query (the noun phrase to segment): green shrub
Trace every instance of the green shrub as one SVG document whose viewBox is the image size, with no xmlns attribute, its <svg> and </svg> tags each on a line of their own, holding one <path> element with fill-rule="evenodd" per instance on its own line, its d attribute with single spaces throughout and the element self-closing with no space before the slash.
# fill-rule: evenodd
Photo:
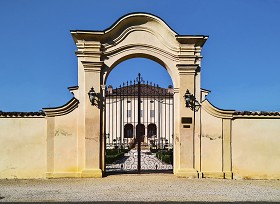
<svg viewBox="0 0 280 204">
<path fill-rule="evenodd" d="M 120 153 L 108 155 L 107 154 L 105 159 L 106 163 L 110 164 L 116 161 L 122 159 L 120 158 L 124 157 L 124 152 L 120 152 Z"/>
<path fill-rule="evenodd" d="M 106 155 L 105 160 L 107 164 L 110 164 L 116 161 L 121 159 L 121 158 L 125 156 L 123 155 L 129 151 L 128 149 L 107 149 L 106 151 Z"/>
<path fill-rule="evenodd" d="M 169 164 L 173 164 L 173 151 L 171 150 L 160 150 L 156 153 L 156 157 L 159 159 L 163 162 Z"/>
</svg>

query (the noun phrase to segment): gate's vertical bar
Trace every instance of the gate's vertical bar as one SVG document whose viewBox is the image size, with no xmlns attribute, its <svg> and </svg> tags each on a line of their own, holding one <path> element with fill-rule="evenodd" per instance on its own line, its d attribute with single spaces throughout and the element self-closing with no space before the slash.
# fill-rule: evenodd
<svg viewBox="0 0 280 204">
<path fill-rule="evenodd" d="M 109 147 L 110 144 L 110 131 L 111 133 L 110 128 L 111 130 L 110 122 L 111 118 L 110 120 L 111 113 L 111 109 L 110 104 L 111 106 L 110 101 L 110 90 L 109 92 L 107 88 L 107 92 L 105 100 L 106 108 L 107 106 L 107 100 L 109 104 L 108 105 L 108 124 L 107 122 L 108 126 L 108 132 L 106 132 L 106 145 L 107 143 Z M 106 119 L 107 121 L 107 118 Z"/>
<path fill-rule="evenodd" d="M 135 95 L 136 87 L 135 81 L 134 79 L 133 90 L 133 121 L 132 119 L 133 123 L 135 132 L 134 136 L 135 134 L 135 141 L 133 141 L 134 145 L 133 143 L 134 148 L 137 141 L 137 129 L 136 120 L 135 113 L 136 109 L 135 111 L 136 104 L 135 106 L 136 100 L 135 101 L 136 97 L 136 93 Z"/>
<path fill-rule="evenodd" d="M 137 135 L 138 149 L 138 173 L 140 173 L 141 169 L 141 134 L 140 136 L 141 130 L 140 132 L 141 124 L 141 77 L 140 79 L 141 75 L 139 72 L 138 77 L 138 131 Z"/>
<path fill-rule="evenodd" d="M 165 122 L 164 120 L 165 132 L 164 141 L 163 146 L 165 150 L 165 146 L 167 137 L 167 128 L 166 130 L 167 126 L 166 122 L 167 120 L 166 116 L 167 112 L 166 109 L 167 103 L 166 105 L 166 100 L 167 94 L 165 89 L 164 92 L 164 105 L 165 111 L 164 112 L 165 120 L 164 118 Z"/>
<path fill-rule="evenodd" d="M 126 106 L 126 117 L 127 115 L 126 120 L 126 124 L 125 125 L 129 123 L 128 120 L 128 113 L 129 107 L 128 109 L 129 105 L 128 100 L 129 102 L 128 93 L 128 82 L 127 80 L 126 93 L 126 97 L 125 95 L 126 99 L 126 104 L 125 102 Z M 126 131 L 126 133 L 124 131 L 124 136 L 126 134 L 127 138 L 126 136 L 126 147 L 128 147 L 128 139 L 129 135 Z"/>
<path fill-rule="evenodd" d="M 119 125 L 120 129 L 119 134 L 120 132 L 119 139 L 119 146 L 120 150 L 122 146 L 123 145 L 122 136 L 122 129 L 123 131 L 122 126 L 122 121 L 123 123 L 122 118 L 123 113 L 122 115 L 123 110 L 122 106 L 123 102 L 122 97 L 123 86 L 122 88 L 120 84 L 120 120 Z"/>
<path fill-rule="evenodd" d="M 115 141 L 116 147 L 118 144 L 117 137 L 118 133 L 118 129 L 117 122 L 118 116 L 117 118 L 118 114 L 117 110 L 118 112 L 118 106 L 117 108 L 118 103 L 117 99 L 118 101 L 118 88 L 116 88 L 116 95 L 115 99 L 116 105 L 116 117 L 115 115 L 116 120 L 115 123 L 116 121 L 115 129 L 116 127 L 116 132 L 114 133 L 116 133 L 115 137 Z"/>
<path fill-rule="evenodd" d="M 161 144 L 162 146 L 161 141 L 161 119 L 160 115 L 161 109 L 161 103 L 160 105 L 161 101 L 161 94 L 159 91 L 158 95 L 159 93 L 158 104 L 158 127 L 159 127 L 158 131 L 159 129 L 158 133 L 159 133 L 158 137 L 159 149 L 161 149 Z M 158 86 L 157 84 L 157 88 L 158 90 Z"/>
<path fill-rule="evenodd" d="M 112 118 L 111 123 L 112 121 L 111 126 L 111 132 L 110 130 L 111 136 L 110 135 L 111 141 L 111 146 L 113 146 L 114 134 L 114 96 L 113 91 L 112 89 L 112 93 L 110 97 L 110 105 L 112 109 L 111 118 Z"/>
<path fill-rule="evenodd" d="M 171 147 L 172 143 L 172 131 L 171 127 L 173 122 L 173 118 L 171 118 L 171 114 L 170 114 L 172 106 L 171 102 L 170 98 L 171 100 L 172 94 L 171 96 L 172 92 L 170 92 L 169 95 L 168 99 L 168 103 L 169 117 L 168 115 L 169 119 L 169 134 L 168 132 L 169 136 L 169 147 Z"/>
<path fill-rule="evenodd" d="M 147 115 L 146 119 L 147 118 L 146 124 L 147 130 L 146 136 L 147 138 L 147 146 L 148 144 L 149 139 L 148 141 L 149 134 L 149 117 L 148 119 L 149 115 L 149 107 L 148 100 L 149 102 L 148 98 L 150 94 L 150 92 L 148 84 L 149 84 L 147 80 L 146 89 L 146 103 Z"/>
<path fill-rule="evenodd" d="M 172 122 L 170 114 L 170 110 L 171 104 L 170 105 L 171 92 L 169 92 L 168 95 L 168 109 L 169 115 L 168 113 L 169 126 L 168 137 L 169 141 L 168 146 L 170 149 L 171 141 L 171 137 L 170 139 L 171 131 L 170 122 Z"/>
<path fill-rule="evenodd" d="M 173 92 L 172 99 L 172 147 L 174 152 L 174 120 L 175 122 L 174 115 L 174 110 L 175 112 L 174 107 L 174 94 Z"/>
<path fill-rule="evenodd" d="M 155 83 L 153 87 L 154 91 L 154 99 L 153 97 L 154 103 L 154 124 L 156 124 L 156 94 Z M 156 134 L 157 136 L 157 133 Z"/>
<path fill-rule="evenodd" d="M 153 104 L 154 108 L 153 107 L 154 112 L 153 114 L 154 124 L 155 124 L 157 125 L 157 129 L 155 133 L 156 137 L 155 138 L 155 142 L 154 140 L 157 149 L 158 149 L 158 123 L 156 123 L 156 93 L 155 82 L 153 86 L 153 92 L 154 90 L 153 95 L 154 93 L 153 98 L 153 102 L 154 100 Z"/>
</svg>

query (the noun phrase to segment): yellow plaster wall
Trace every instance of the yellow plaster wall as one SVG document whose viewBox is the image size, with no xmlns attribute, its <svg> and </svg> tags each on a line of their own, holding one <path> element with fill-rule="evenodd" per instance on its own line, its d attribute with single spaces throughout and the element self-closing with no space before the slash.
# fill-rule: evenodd
<svg viewBox="0 0 280 204">
<path fill-rule="evenodd" d="M 0 118 L 0 162 L 0 178 L 41 178 L 45 177 L 46 167 L 46 118 Z"/>
<path fill-rule="evenodd" d="M 56 116 L 55 119 L 54 142 L 54 171 L 57 172 L 77 172 L 78 165 L 77 160 L 77 116 L 77 109 L 74 110 L 74 111 L 66 115 L 60 116 Z"/>
<path fill-rule="evenodd" d="M 234 119 L 232 125 L 232 158 L 233 174 L 234 178 L 257 179 L 280 179 L 280 119 Z"/>
<path fill-rule="evenodd" d="M 213 116 L 208 113 L 203 109 L 201 111 L 201 118 L 202 122 L 201 127 L 201 171 L 204 172 L 222 172 L 222 119 Z"/>
</svg>

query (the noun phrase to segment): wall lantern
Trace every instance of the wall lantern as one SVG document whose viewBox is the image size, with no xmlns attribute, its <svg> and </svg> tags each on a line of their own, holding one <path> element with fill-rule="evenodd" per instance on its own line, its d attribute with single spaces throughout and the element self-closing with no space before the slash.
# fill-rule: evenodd
<svg viewBox="0 0 280 204">
<path fill-rule="evenodd" d="M 196 99 L 194 95 L 190 93 L 188 89 L 187 88 L 185 95 L 183 96 L 185 99 L 186 107 L 187 107 L 196 112 L 197 111 L 198 111 L 201 105 L 200 104 Z"/>
<path fill-rule="evenodd" d="M 88 93 L 89 99 L 92 105 L 98 105 L 98 95 L 95 91 L 93 87 L 92 87 Z"/>
</svg>

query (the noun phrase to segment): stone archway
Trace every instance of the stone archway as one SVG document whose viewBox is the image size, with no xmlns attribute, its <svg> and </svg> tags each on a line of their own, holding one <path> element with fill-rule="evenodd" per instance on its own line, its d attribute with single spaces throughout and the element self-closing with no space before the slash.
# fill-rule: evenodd
<svg viewBox="0 0 280 204">
<path fill-rule="evenodd" d="M 204 36 L 179 35 L 175 32 L 160 18 L 150 14 L 142 13 L 132 13 L 121 18 L 109 28 L 103 31 L 82 31 L 76 30 L 71 32 L 78 49 L 76 52 L 78 59 L 78 89 L 76 95 L 80 103 L 79 106 L 78 132 L 80 144 L 84 146 L 84 150 L 78 158 L 78 165 L 82 172 L 82 177 L 101 177 L 104 170 L 104 111 L 102 107 L 92 106 L 88 99 L 88 92 L 92 86 L 100 96 L 101 103 L 104 99 L 104 95 L 106 80 L 110 72 L 116 65 L 125 60 L 136 57 L 144 57 L 155 61 L 164 66 L 170 75 L 173 82 L 174 88 L 175 124 L 174 129 L 174 174 L 179 176 L 188 177 L 198 177 L 197 166 L 199 162 L 196 158 L 197 154 L 195 148 L 196 144 L 195 137 L 199 131 L 199 123 L 200 115 L 185 107 L 185 102 L 183 96 L 187 88 L 200 102 L 200 76 L 201 50 L 208 37 Z M 188 125 L 184 125 L 184 118 L 188 118 Z"/>
</svg>

